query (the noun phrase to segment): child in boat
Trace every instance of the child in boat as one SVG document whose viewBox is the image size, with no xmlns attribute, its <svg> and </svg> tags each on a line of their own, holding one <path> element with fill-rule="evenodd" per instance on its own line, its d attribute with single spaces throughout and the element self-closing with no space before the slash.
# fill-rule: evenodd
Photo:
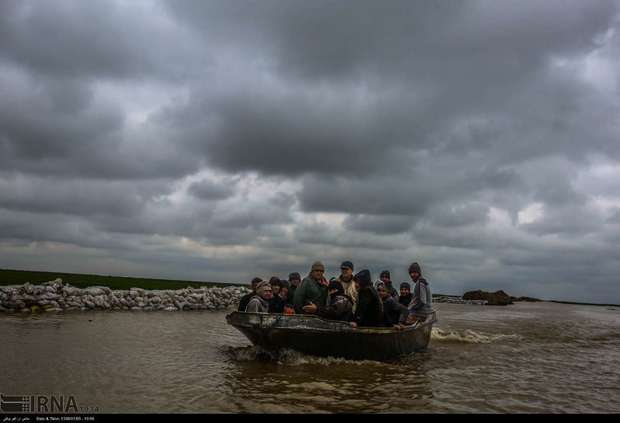
<svg viewBox="0 0 620 423">
<path fill-rule="evenodd" d="M 382 281 L 376 288 L 377 292 L 383 303 L 384 319 L 384 326 L 391 327 L 402 328 L 402 326 L 406 321 L 409 314 L 408 308 L 402 305 L 394 299 L 387 288 Z"/>
<path fill-rule="evenodd" d="M 282 298 L 281 291 L 282 287 L 281 280 L 275 276 L 270 279 L 270 284 L 273 294 L 271 299 L 269 303 L 269 313 L 283 313 L 284 307 L 286 303 L 286 300 Z"/>
</svg>

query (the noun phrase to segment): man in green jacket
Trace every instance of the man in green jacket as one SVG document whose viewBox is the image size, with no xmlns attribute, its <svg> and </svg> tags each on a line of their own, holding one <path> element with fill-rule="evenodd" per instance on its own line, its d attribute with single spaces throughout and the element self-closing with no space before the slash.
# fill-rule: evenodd
<svg viewBox="0 0 620 423">
<path fill-rule="evenodd" d="M 302 282 L 300 286 L 296 290 L 294 296 L 294 307 L 296 313 L 315 314 L 319 306 L 325 306 L 327 303 L 327 290 L 328 282 L 324 277 L 325 267 L 321 262 L 317 261 L 312 265 L 310 273 Z"/>
</svg>

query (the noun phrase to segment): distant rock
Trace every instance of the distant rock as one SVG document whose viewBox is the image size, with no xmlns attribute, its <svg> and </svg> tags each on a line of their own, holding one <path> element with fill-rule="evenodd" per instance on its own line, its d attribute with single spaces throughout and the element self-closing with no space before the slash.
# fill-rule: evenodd
<svg viewBox="0 0 620 423">
<path fill-rule="evenodd" d="M 492 293 L 480 290 L 474 291 L 469 291 L 464 294 L 463 297 L 464 300 L 483 300 L 487 301 L 487 305 L 506 305 L 513 304 L 511 297 L 502 290 Z"/>
</svg>

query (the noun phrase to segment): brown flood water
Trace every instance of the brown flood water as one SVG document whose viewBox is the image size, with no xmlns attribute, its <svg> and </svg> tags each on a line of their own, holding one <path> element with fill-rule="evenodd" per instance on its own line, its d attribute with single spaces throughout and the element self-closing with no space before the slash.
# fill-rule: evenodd
<svg viewBox="0 0 620 423">
<path fill-rule="evenodd" d="M 616 307 L 577 306 L 548 303 L 521 303 L 506 307 L 436 304 L 439 321 L 435 328 L 428 351 L 392 363 L 316 358 L 289 351 L 278 361 L 262 361 L 241 333 L 226 324 L 224 312 L 82 312 L 36 315 L 0 315 L 0 392 L 6 395 L 73 395 L 79 407 L 96 407 L 103 413 L 130 412 L 481 412 L 534 412 L 620 412 L 620 309 Z"/>
</svg>

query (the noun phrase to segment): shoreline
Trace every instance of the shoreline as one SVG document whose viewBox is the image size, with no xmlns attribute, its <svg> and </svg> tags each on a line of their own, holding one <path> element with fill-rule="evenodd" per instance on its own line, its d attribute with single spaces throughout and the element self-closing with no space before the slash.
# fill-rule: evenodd
<svg viewBox="0 0 620 423">
<path fill-rule="evenodd" d="M 247 288 L 250 284 L 166 279 L 133 277 L 129 276 L 119 276 L 42 271 L 33 271 L 17 269 L 0 269 L 0 287 L 10 285 L 23 285 L 28 282 L 33 285 L 41 284 L 61 278 L 63 282 L 77 288 L 99 287 L 103 286 L 111 289 L 126 290 L 133 288 L 138 288 L 148 290 L 174 290 L 190 288 Z M 572 301 L 540 299 L 541 302 L 549 302 L 563 304 L 606 307 L 620 307 L 620 304 L 592 303 Z M 436 293 L 431 296 L 441 300 L 437 302 L 469 303 L 462 299 L 462 295 Z"/>
<path fill-rule="evenodd" d="M 0 312 L 7 313 L 28 313 L 102 310 L 117 311 L 123 310 L 146 311 L 179 311 L 202 310 L 222 310 L 237 305 L 241 297 L 251 290 L 244 287 L 210 287 L 157 290 L 148 290 L 136 287 L 132 287 L 127 290 L 114 290 L 105 286 L 90 286 L 83 289 L 65 283 L 59 278 L 45 283 L 35 285 L 28 283 L 21 285 L 8 285 L 0 286 Z"/>
</svg>

